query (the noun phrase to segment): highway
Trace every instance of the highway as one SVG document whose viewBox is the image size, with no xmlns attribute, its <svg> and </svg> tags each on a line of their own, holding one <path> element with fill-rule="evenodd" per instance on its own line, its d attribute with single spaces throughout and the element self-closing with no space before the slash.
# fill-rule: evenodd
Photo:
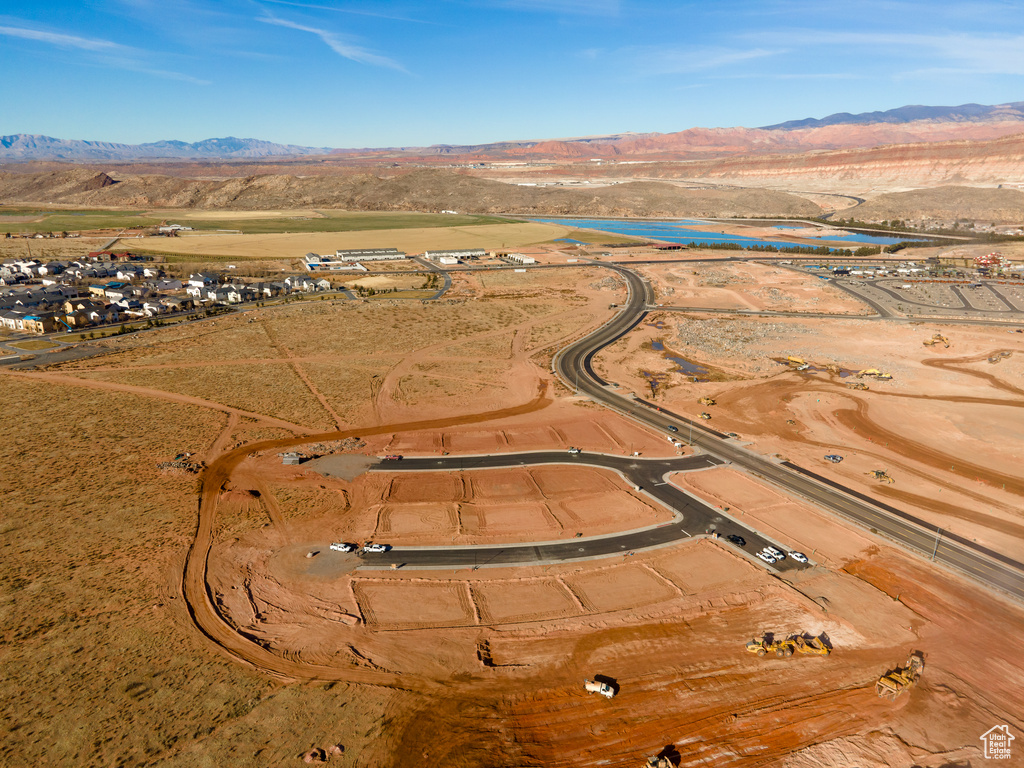
<svg viewBox="0 0 1024 768">
<path fill-rule="evenodd" d="M 722 511 L 690 496 L 666 481 L 666 475 L 675 472 L 695 471 L 722 464 L 722 460 L 705 455 L 663 459 L 649 459 L 593 453 L 570 454 L 564 450 L 496 455 L 435 457 L 380 461 L 369 471 L 464 471 L 544 465 L 586 466 L 607 469 L 619 473 L 641 494 L 646 494 L 673 512 L 673 520 L 662 525 L 604 535 L 549 542 L 462 547 L 399 547 L 387 553 L 365 553 L 360 555 L 363 566 L 384 568 L 396 563 L 406 567 L 445 567 L 522 566 L 626 554 L 633 551 L 669 544 L 699 534 L 736 535 L 746 542 L 741 548 L 751 558 L 766 545 L 786 549 L 748 527 L 723 515 Z M 788 558 L 769 567 L 778 572 L 810 567 Z"/>
<path fill-rule="evenodd" d="M 1024 564 L 998 554 L 965 539 L 947 536 L 912 516 L 833 483 L 819 481 L 813 473 L 798 470 L 795 465 L 785 466 L 752 452 L 697 423 L 652 407 L 648 404 L 621 396 L 593 371 L 592 362 L 596 353 L 627 333 L 643 320 L 652 301 L 651 288 L 639 275 L 622 267 L 603 264 L 621 275 L 627 281 L 629 296 L 621 311 L 610 321 L 593 333 L 561 350 L 552 360 L 553 369 L 563 382 L 596 401 L 650 427 L 667 433 L 670 425 L 679 429 L 678 438 L 701 449 L 709 455 L 733 464 L 785 490 L 872 531 L 879 533 L 913 551 L 963 572 L 982 583 L 1020 599 L 1024 598 Z"/>
</svg>

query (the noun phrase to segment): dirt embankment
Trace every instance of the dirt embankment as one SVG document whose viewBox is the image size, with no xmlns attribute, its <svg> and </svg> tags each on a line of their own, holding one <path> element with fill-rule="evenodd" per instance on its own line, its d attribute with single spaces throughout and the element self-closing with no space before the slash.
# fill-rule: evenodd
<svg viewBox="0 0 1024 768">
<path fill-rule="evenodd" d="M 591 190 L 529 187 L 472 177 L 448 171 L 422 170 L 386 178 L 374 175 L 301 177 L 286 175 L 253 176 L 214 181 L 161 176 L 123 175 L 114 183 L 106 173 L 80 168 L 35 174 L 0 174 L 0 202 L 41 202 L 77 205 L 217 209 L 274 209 L 312 206 L 372 211 L 436 211 L 452 209 L 476 213 L 513 213 L 560 215 L 665 217 L 686 216 L 811 216 L 820 213 L 819 207 L 793 194 L 763 190 L 691 190 L 660 182 L 638 182 Z"/>
<path fill-rule="evenodd" d="M 1009 188 L 989 189 L 960 186 L 942 186 L 942 187 L 884 194 L 844 212 L 845 216 L 867 221 L 926 217 L 944 220 L 964 218 L 975 220 L 990 220 L 996 222 L 1018 223 L 1024 220 L 1024 191 Z"/>
</svg>

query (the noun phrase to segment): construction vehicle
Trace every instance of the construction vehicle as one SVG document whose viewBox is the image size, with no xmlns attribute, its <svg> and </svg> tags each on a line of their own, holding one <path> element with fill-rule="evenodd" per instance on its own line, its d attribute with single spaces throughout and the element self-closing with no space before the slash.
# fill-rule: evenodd
<svg viewBox="0 0 1024 768">
<path fill-rule="evenodd" d="M 887 698 L 893 701 L 903 692 L 913 686 L 919 680 L 924 668 L 923 654 L 919 651 L 915 651 L 909 658 L 905 666 L 888 672 L 882 675 L 876 683 L 876 693 L 881 698 Z"/>
<path fill-rule="evenodd" d="M 714 406 L 716 403 L 715 399 L 708 397 L 702 397 L 699 399 L 699 403 L 706 406 Z"/>
<path fill-rule="evenodd" d="M 659 757 L 658 754 L 647 758 L 644 764 L 644 768 L 673 768 L 671 761 L 666 757 Z"/>
<path fill-rule="evenodd" d="M 709 413 L 705 412 L 701 412 L 700 416 L 698 417 L 701 419 L 707 420 L 711 419 L 711 415 Z"/>
<path fill-rule="evenodd" d="M 769 635 L 764 635 L 759 639 L 755 638 L 744 645 L 747 651 L 762 657 L 772 653 L 779 657 L 791 657 L 795 652 L 826 656 L 831 653 L 831 649 L 818 637 L 806 637 L 802 635 L 793 635 L 780 640 L 773 637 L 769 641 Z"/>
<path fill-rule="evenodd" d="M 826 371 L 830 373 L 830 374 L 839 375 L 842 369 L 838 364 L 830 363 L 826 365 Z"/>
<path fill-rule="evenodd" d="M 807 365 L 806 361 L 801 358 L 793 356 L 787 356 L 786 361 L 789 365 L 798 366 Z"/>
<path fill-rule="evenodd" d="M 858 371 L 855 375 L 859 378 L 865 376 L 869 376 L 881 380 L 891 380 L 892 376 L 877 369 L 870 368 Z"/>
<path fill-rule="evenodd" d="M 605 682 L 598 681 L 594 681 L 587 679 L 584 685 L 586 691 L 593 693 L 597 693 L 609 699 L 615 697 L 615 691 L 613 687 Z"/>
<path fill-rule="evenodd" d="M 950 347 L 948 338 L 941 334 L 935 333 L 931 339 L 923 341 L 923 345 L 928 346 L 933 346 L 937 344 L 942 343 L 946 349 Z"/>
<path fill-rule="evenodd" d="M 853 383 L 846 384 L 848 388 L 856 390 L 869 390 L 869 386 L 862 382 L 857 382 Z"/>
<path fill-rule="evenodd" d="M 865 474 L 872 475 L 874 479 L 890 484 L 894 484 L 894 479 L 888 475 L 886 470 L 873 470 Z"/>
</svg>

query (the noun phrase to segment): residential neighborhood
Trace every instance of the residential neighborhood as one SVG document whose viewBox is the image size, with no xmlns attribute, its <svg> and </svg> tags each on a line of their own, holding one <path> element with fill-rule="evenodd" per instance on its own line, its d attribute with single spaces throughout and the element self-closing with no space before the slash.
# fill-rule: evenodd
<svg viewBox="0 0 1024 768">
<path fill-rule="evenodd" d="M 62 330 L 75 331 L 89 327 L 189 312 L 199 308 L 262 300 L 294 293 L 328 292 L 333 287 L 328 279 L 296 275 L 273 281 L 230 279 L 224 274 L 209 272 L 190 274 L 187 280 L 169 277 L 159 268 L 132 254 L 101 251 L 75 261 L 6 260 L 0 263 L 0 329 L 18 333 L 41 334 Z"/>
</svg>

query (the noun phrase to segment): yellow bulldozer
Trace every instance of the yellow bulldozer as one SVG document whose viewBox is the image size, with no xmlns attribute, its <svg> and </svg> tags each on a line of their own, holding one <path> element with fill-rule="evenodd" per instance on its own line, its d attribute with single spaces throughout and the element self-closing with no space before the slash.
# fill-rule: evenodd
<svg viewBox="0 0 1024 768">
<path fill-rule="evenodd" d="M 826 656 L 830 654 L 831 650 L 820 638 L 801 635 L 794 635 L 778 640 L 774 636 L 764 635 L 759 639 L 755 638 L 744 645 L 747 651 L 762 657 L 772 653 L 779 657 L 786 657 L 791 656 L 796 652 L 800 653 Z"/>
<path fill-rule="evenodd" d="M 872 470 L 865 474 L 871 475 L 874 479 L 891 484 L 895 482 L 893 478 L 889 476 L 886 470 Z"/>
<path fill-rule="evenodd" d="M 876 683 L 876 693 L 881 698 L 887 698 L 893 701 L 901 694 L 915 684 L 919 680 L 924 668 L 923 654 L 919 651 L 915 651 L 909 658 L 905 666 L 888 672 L 882 675 Z"/>
<path fill-rule="evenodd" d="M 711 415 L 710 414 L 706 412 L 702 412 L 699 417 L 701 419 L 707 420 L 711 419 Z"/>
<path fill-rule="evenodd" d="M 935 333 L 931 339 L 923 341 L 923 345 L 928 346 L 933 346 L 940 343 L 944 345 L 945 348 L 949 348 L 950 344 L 948 338 L 941 334 Z"/>
<path fill-rule="evenodd" d="M 708 397 L 702 397 L 698 400 L 700 404 L 708 406 L 713 406 L 716 404 L 716 400 L 712 398 Z"/>
</svg>

